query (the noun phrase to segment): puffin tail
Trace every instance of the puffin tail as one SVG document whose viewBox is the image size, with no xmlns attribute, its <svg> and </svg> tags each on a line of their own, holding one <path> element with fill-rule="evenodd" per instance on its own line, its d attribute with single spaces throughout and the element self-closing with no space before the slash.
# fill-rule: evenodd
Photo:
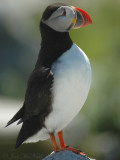
<svg viewBox="0 0 120 160">
<path fill-rule="evenodd" d="M 27 121 L 24 121 L 20 131 L 17 138 L 15 148 L 16 149 L 26 140 L 30 137 L 37 133 L 42 127 L 42 123 L 40 121 L 39 116 L 35 116 L 31 117 L 32 118 L 25 120 Z"/>
<path fill-rule="evenodd" d="M 22 118 L 24 113 L 24 104 L 23 106 L 14 116 L 7 124 L 5 127 L 7 127 L 16 121 Z"/>
</svg>

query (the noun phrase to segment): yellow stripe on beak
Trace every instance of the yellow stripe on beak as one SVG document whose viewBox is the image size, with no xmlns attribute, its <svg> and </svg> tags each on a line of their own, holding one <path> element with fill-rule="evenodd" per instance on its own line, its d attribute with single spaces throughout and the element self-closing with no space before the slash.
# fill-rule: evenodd
<svg viewBox="0 0 120 160">
<path fill-rule="evenodd" d="M 75 25 L 76 21 L 76 17 L 74 17 L 72 21 L 72 23 L 74 23 Z"/>
</svg>

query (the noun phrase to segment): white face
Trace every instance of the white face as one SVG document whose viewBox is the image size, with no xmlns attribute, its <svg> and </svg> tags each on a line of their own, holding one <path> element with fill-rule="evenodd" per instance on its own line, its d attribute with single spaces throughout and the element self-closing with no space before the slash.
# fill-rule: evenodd
<svg viewBox="0 0 120 160">
<path fill-rule="evenodd" d="M 63 6 L 59 8 L 49 17 L 50 18 L 45 21 L 42 20 L 43 24 L 44 23 L 53 29 L 60 32 L 65 32 L 69 31 L 69 28 L 70 30 L 73 24 L 72 22 L 75 16 L 76 16 L 74 11 L 71 7 L 67 6 Z"/>
</svg>

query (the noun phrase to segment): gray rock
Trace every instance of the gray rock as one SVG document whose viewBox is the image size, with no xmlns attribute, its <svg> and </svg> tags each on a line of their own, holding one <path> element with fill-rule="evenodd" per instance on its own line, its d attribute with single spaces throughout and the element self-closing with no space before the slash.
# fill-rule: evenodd
<svg viewBox="0 0 120 160">
<path fill-rule="evenodd" d="M 77 154 L 71 151 L 65 150 L 64 151 L 56 152 L 57 153 L 53 152 L 42 160 L 93 160 L 91 159 L 86 156 L 82 156 L 84 155 Z"/>
</svg>

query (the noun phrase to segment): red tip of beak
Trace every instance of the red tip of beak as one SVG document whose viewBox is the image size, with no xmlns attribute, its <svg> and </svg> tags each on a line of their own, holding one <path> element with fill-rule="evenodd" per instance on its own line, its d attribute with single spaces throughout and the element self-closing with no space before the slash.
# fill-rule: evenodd
<svg viewBox="0 0 120 160">
<path fill-rule="evenodd" d="M 83 17 L 83 23 L 81 27 L 82 27 L 92 24 L 92 20 L 88 13 L 87 13 L 83 10 L 79 8 L 75 7 L 74 8 L 80 12 Z"/>
</svg>

